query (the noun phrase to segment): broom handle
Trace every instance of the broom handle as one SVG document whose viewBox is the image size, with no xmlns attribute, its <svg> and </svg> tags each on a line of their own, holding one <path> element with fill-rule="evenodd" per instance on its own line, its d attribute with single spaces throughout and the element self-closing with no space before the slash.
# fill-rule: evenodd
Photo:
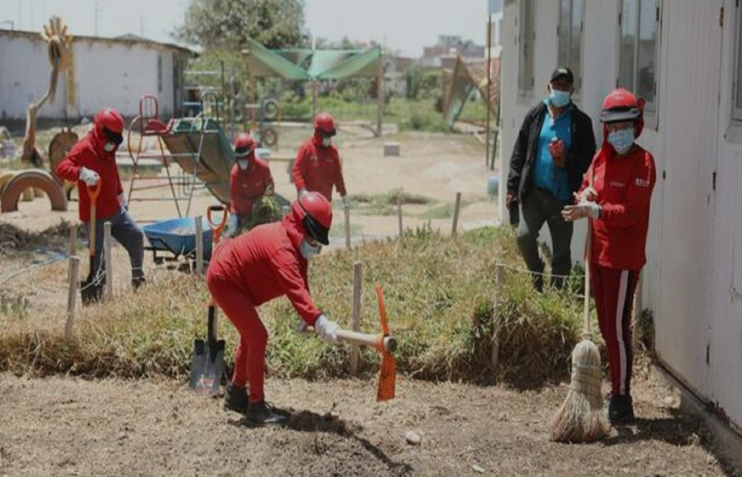
<svg viewBox="0 0 742 477">
<path fill-rule="evenodd" d="M 584 320 L 582 337 L 585 339 L 590 338 L 591 334 L 590 327 L 590 293 L 591 289 L 590 268 L 590 262 L 592 243 L 591 220 L 588 216 L 588 226 L 585 250 L 585 290 L 584 301 L 583 320 Z M 588 177 L 588 183 L 591 188 L 593 185 L 593 170 L 591 165 Z"/>
</svg>

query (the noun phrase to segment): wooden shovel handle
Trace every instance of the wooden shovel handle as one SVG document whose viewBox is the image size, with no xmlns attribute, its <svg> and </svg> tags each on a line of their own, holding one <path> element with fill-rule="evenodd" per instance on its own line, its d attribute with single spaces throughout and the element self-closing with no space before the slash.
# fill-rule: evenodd
<svg viewBox="0 0 742 477">
<path fill-rule="evenodd" d="M 102 179 L 99 178 L 99 180 L 96 186 L 87 185 L 87 190 L 90 200 L 90 210 L 89 233 L 90 237 L 89 252 L 91 258 L 95 257 L 96 249 L 96 242 L 97 200 L 102 187 Z"/>
</svg>

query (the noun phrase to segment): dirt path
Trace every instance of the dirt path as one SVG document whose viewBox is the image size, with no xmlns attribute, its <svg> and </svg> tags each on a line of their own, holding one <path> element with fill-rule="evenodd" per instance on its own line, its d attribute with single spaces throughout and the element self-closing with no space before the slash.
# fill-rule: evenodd
<svg viewBox="0 0 742 477">
<path fill-rule="evenodd" d="M 704 446 L 703 430 L 694 421 L 677 413 L 678 398 L 655 378 L 636 383 L 636 400 L 640 423 L 613 435 L 600 445 L 565 445 L 548 442 L 545 423 L 565 394 L 565 387 L 547 388 L 539 392 L 518 392 L 495 387 L 421 383 L 402 379 L 398 384 L 398 399 L 386 404 L 374 403 L 374 382 L 353 380 L 322 383 L 268 380 L 267 390 L 276 405 L 294 411 L 287 427 L 256 428 L 245 425 L 237 414 L 223 411 L 218 401 L 194 395 L 185 386 L 171 381 L 157 382 L 86 381 L 68 378 L 26 379 L 0 373 L 0 475 L 194 475 L 393 476 L 408 475 L 441 476 L 479 475 L 476 465 L 487 475 L 642 476 L 729 476 Z M 409 429 L 423 437 L 420 446 L 407 445 L 404 436 Z M 332 422 L 323 418 L 335 402 L 340 419 Z"/>
<path fill-rule="evenodd" d="M 366 138 L 351 134 L 343 136 L 339 145 L 344 164 L 345 181 L 350 194 L 385 194 L 394 189 L 403 188 L 405 192 L 425 196 L 435 201 L 428 209 L 454 204 L 456 191 L 462 193 L 465 206 L 462 210 L 459 224 L 464 228 L 494 222 L 497 217 L 495 202 L 486 196 L 487 178 L 492 173 L 483 165 L 484 147 L 471 136 L 415 133 L 403 133 L 388 138 Z M 19 202 L 19 212 L 0 215 L 0 221 L 7 221 L 26 230 L 40 231 L 54 225 L 63 219 L 74 222 L 78 215 L 78 202 L 70 202 L 69 212 L 51 212 L 49 200 L 42 197 L 31 202 Z M 351 213 L 356 239 L 396 234 L 398 230 L 397 216 L 373 216 Z M 177 212 L 172 202 L 134 202 L 130 203 L 130 212 L 138 221 L 151 221 L 177 217 Z M 296 198 L 296 190 L 289 180 L 286 162 L 273 161 L 270 165 L 277 192 L 290 199 Z M 215 203 L 215 199 L 206 191 L 199 191 L 194 197 L 190 216 L 204 213 L 207 207 Z M 427 219 L 419 218 L 420 208 L 409 211 L 405 210 L 405 227 L 415 228 L 427 223 Z M 385 141 L 397 141 L 402 145 L 401 157 L 383 157 L 383 145 Z M 291 143 L 286 145 L 276 154 L 280 157 L 293 157 L 302 134 L 295 133 Z M 147 197 L 170 198 L 170 188 L 163 187 L 136 193 L 134 197 Z M 450 232 L 451 218 L 431 220 L 432 226 L 446 233 Z M 342 221 L 342 210 L 338 208 L 336 214 L 338 221 Z M 171 173 L 176 174 L 181 171 L 174 165 Z M 123 180 L 125 190 L 129 188 L 129 180 Z M 338 234 L 338 243 L 343 242 L 342 234 Z"/>
</svg>

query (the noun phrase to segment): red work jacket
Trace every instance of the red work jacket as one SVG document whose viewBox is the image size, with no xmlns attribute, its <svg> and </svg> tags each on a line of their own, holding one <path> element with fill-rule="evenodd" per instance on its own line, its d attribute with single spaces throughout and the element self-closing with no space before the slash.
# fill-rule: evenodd
<svg viewBox="0 0 742 477">
<path fill-rule="evenodd" d="M 304 188 L 310 191 L 317 191 L 331 201 L 333 185 L 342 196 L 347 194 L 345 186 L 341 164 L 338 151 L 334 145 L 323 147 L 319 138 L 315 135 L 301 146 L 292 170 L 293 179 L 297 190 Z"/>
<path fill-rule="evenodd" d="M 230 212 L 239 215 L 251 215 L 254 202 L 264 194 L 267 187 L 274 185 L 269 166 L 264 160 L 257 158 L 251 158 L 246 169 L 242 171 L 236 163 L 230 172 L 230 191 L 231 197 Z"/>
</svg>

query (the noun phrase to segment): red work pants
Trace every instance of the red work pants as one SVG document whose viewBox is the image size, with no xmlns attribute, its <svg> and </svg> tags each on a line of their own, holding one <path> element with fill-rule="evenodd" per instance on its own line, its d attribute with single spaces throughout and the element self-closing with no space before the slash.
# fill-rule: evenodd
<svg viewBox="0 0 742 477">
<path fill-rule="evenodd" d="M 596 305 L 600 330 L 606 346 L 613 395 L 630 395 L 630 383 L 632 372 L 633 351 L 632 346 L 632 318 L 633 298 L 639 275 L 638 271 L 619 270 L 592 264 L 591 269 L 592 278 L 591 282 Z"/>
<path fill-rule="evenodd" d="M 265 356 L 268 338 L 267 331 L 260 319 L 256 309 L 249 296 L 229 279 L 220 274 L 218 270 L 210 270 L 207 279 L 207 284 L 213 298 L 239 332 L 241 339 L 235 353 L 235 368 L 232 380 L 233 385 L 243 387 L 249 383 L 249 401 L 253 403 L 264 401 Z"/>
</svg>

